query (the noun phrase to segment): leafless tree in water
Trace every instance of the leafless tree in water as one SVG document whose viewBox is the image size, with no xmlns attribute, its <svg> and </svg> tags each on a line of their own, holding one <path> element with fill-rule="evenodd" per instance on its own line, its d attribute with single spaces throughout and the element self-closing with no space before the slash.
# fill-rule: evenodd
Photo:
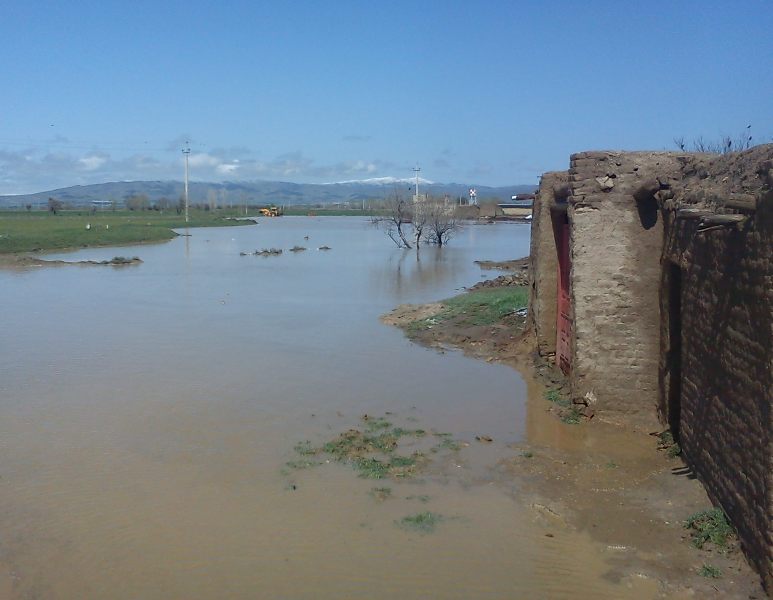
<svg viewBox="0 0 773 600">
<path fill-rule="evenodd" d="M 461 228 L 461 221 L 456 217 L 455 205 L 447 203 L 443 199 L 427 197 L 414 202 L 405 198 L 400 192 L 396 191 L 384 200 L 382 214 L 371 217 L 371 222 L 382 229 L 398 248 L 410 249 L 414 247 L 418 250 L 422 242 L 439 246 L 445 245 L 456 231 Z"/>
<path fill-rule="evenodd" d="M 400 248 L 410 249 L 412 246 L 408 236 L 408 226 L 412 222 L 413 212 L 413 203 L 405 198 L 401 193 L 396 190 L 386 198 L 384 204 L 383 214 L 372 216 L 371 223 L 384 230 L 388 237 Z"/>
<path fill-rule="evenodd" d="M 428 198 L 425 200 L 427 216 L 426 226 L 427 232 L 424 237 L 426 242 L 440 246 L 447 244 L 450 239 L 461 227 L 461 221 L 457 218 L 454 204 L 448 204 L 441 199 L 435 198 Z"/>
</svg>

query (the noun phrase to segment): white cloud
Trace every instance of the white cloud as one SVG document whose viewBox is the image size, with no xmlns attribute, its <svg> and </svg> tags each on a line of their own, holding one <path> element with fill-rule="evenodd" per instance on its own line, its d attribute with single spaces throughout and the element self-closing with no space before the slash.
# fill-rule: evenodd
<svg viewBox="0 0 773 600">
<path fill-rule="evenodd" d="M 95 149 L 84 153 L 63 149 L 50 153 L 47 148 L 10 150 L 0 146 L 0 195 L 38 192 L 64 187 L 114 181 L 149 180 L 182 180 L 184 176 L 184 163 L 178 147 L 173 151 L 156 154 L 142 153 L 120 156 Z M 382 176 L 406 174 L 406 179 L 410 178 L 409 169 L 387 161 L 364 158 L 321 164 L 300 151 L 285 153 L 272 158 L 259 160 L 246 151 L 242 154 L 237 147 L 233 149 L 191 153 L 189 157 L 190 176 L 192 180 L 217 182 L 255 179 L 312 182 L 372 179 Z"/>
<path fill-rule="evenodd" d="M 221 160 L 217 158 L 206 153 L 199 153 L 197 154 L 191 154 L 189 157 L 189 166 L 193 168 L 198 167 L 216 167 L 221 164 Z"/>
<path fill-rule="evenodd" d="M 221 164 L 216 167 L 216 171 L 221 174 L 224 175 L 235 173 L 240 166 L 237 164 Z"/>
<path fill-rule="evenodd" d="M 108 160 L 105 156 L 91 155 L 89 156 L 83 157 L 78 160 L 83 169 L 88 171 L 92 171 L 97 169 L 103 165 Z"/>
</svg>

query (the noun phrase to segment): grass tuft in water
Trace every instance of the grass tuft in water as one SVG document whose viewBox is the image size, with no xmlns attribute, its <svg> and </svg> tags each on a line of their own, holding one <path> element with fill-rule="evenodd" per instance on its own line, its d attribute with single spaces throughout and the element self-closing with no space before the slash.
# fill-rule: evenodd
<svg viewBox="0 0 773 600">
<path fill-rule="evenodd" d="M 360 477 L 372 479 L 395 478 L 409 478 L 415 476 L 419 470 L 427 464 L 428 458 L 420 451 L 407 456 L 397 454 L 399 439 L 406 437 L 420 438 L 428 435 L 424 429 L 407 429 L 400 427 L 395 427 L 383 417 L 373 417 L 365 414 L 361 419 L 365 425 L 364 430 L 350 429 L 319 447 L 315 447 L 307 440 L 296 444 L 294 450 L 303 457 L 298 460 L 287 462 L 286 467 L 297 469 L 306 468 L 320 464 L 305 458 L 323 453 L 331 455 L 336 461 L 349 463 L 358 473 Z M 444 439 L 439 446 L 458 450 L 461 446 L 451 438 L 451 434 L 435 434 Z"/>
<path fill-rule="evenodd" d="M 431 448 L 431 452 L 437 452 L 442 449 L 457 451 L 462 448 L 462 444 L 460 441 L 453 439 L 453 434 L 445 432 L 433 432 L 434 437 L 440 438 L 440 442 L 435 446 Z"/>
<path fill-rule="evenodd" d="M 295 445 L 294 450 L 298 453 L 303 456 L 308 456 L 312 455 L 317 454 L 318 450 L 313 447 L 310 441 L 306 440 Z"/>
<path fill-rule="evenodd" d="M 441 515 L 427 511 L 410 516 L 406 516 L 396 523 L 398 526 L 403 529 L 415 531 L 422 533 L 430 533 L 434 531 L 438 523 L 440 523 L 443 519 L 442 515 Z"/>
<path fill-rule="evenodd" d="M 387 487 L 375 487 L 370 490 L 369 494 L 376 499 L 380 501 L 384 501 L 392 496 L 392 492 L 391 488 Z"/>
<path fill-rule="evenodd" d="M 578 409 L 573 407 L 567 410 L 562 414 L 561 419 L 562 423 L 573 425 L 581 423 L 581 414 Z"/>
<path fill-rule="evenodd" d="M 406 497 L 406 500 L 416 500 L 420 502 L 425 504 L 429 502 L 431 496 L 427 495 L 411 495 Z"/>
<path fill-rule="evenodd" d="M 292 460 L 285 463 L 288 468 L 297 470 L 301 470 L 313 468 L 322 464 L 319 462 L 306 459 L 299 459 L 297 460 Z"/>
</svg>

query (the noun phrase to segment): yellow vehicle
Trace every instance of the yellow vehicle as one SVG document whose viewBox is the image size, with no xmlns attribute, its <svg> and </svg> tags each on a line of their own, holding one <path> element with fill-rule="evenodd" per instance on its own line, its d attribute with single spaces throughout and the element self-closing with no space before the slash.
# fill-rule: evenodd
<svg viewBox="0 0 773 600">
<path fill-rule="evenodd" d="M 266 207 L 259 209 L 260 215 L 267 217 L 276 217 L 281 216 L 282 212 L 277 206 L 273 206 Z"/>
</svg>

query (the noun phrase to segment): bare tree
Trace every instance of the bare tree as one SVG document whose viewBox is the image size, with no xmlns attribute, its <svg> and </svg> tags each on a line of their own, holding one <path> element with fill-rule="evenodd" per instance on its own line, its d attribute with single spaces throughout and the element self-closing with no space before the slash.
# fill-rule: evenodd
<svg viewBox="0 0 773 600">
<path fill-rule="evenodd" d="M 441 247 L 447 243 L 457 230 L 461 229 L 461 223 L 455 213 L 455 207 L 451 204 L 447 204 L 443 200 L 436 198 L 428 198 L 425 202 L 426 206 L 427 216 L 426 228 L 428 230 L 424 238 L 427 243 L 435 244 Z"/>
<path fill-rule="evenodd" d="M 141 210 L 146 210 L 150 207 L 150 203 L 147 195 L 143 194 L 135 194 L 128 197 L 125 202 L 126 206 L 130 211 Z"/>
<path fill-rule="evenodd" d="M 212 188 L 207 189 L 207 201 L 209 210 L 215 209 L 217 205 L 217 199 L 218 195 L 217 190 Z"/>
<path fill-rule="evenodd" d="M 410 249 L 412 246 L 407 235 L 407 225 L 412 222 L 413 214 L 413 203 L 407 200 L 396 190 L 386 198 L 384 202 L 384 214 L 371 217 L 371 223 L 383 229 L 389 238 L 396 244 L 398 248 L 405 248 Z"/>
<path fill-rule="evenodd" d="M 63 208 L 63 202 L 52 197 L 49 197 L 48 202 L 48 210 L 55 215 Z"/>
<path fill-rule="evenodd" d="M 426 200 L 419 200 L 412 205 L 412 217 L 411 222 L 413 230 L 413 239 L 417 252 L 419 251 L 420 243 L 422 239 L 425 239 L 425 231 L 430 221 L 431 209 L 430 203 Z"/>
</svg>

